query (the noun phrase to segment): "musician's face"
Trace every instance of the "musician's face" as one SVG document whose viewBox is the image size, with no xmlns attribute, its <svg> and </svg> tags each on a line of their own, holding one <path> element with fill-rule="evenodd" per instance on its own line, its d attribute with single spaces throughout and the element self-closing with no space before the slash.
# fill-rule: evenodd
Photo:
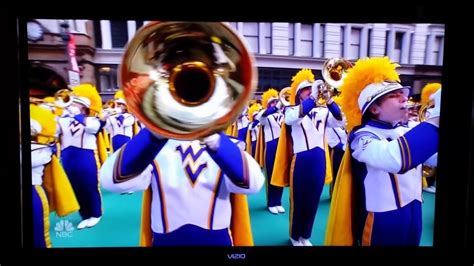
<svg viewBox="0 0 474 266">
<path fill-rule="evenodd" d="M 309 98 L 309 97 L 311 93 L 311 87 L 308 87 L 301 89 L 299 93 L 300 96 L 299 97 L 301 102 Z"/>
<path fill-rule="evenodd" d="M 379 99 L 375 103 L 371 105 L 370 110 L 375 117 L 380 120 L 393 124 L 404 121 L 408 118 L 407 97 L 403 90 L 400 89 L 386 94 Z"/>
<path fill-rule="evenodd" d="M 268 107 L 269 108 L 276 106 L 278 102 L 278 100 L 273 100 L 269 102 Z"/>
</svg>

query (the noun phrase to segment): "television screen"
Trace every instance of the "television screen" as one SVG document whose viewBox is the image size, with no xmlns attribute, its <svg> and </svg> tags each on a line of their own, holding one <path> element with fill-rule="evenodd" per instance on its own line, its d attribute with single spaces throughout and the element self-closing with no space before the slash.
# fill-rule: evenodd
<svg viewBox="0 0 474 266">
<path fill-rule="evenodd" d="M 18 19 L 21 153 L 21 202 L 21 246 L 41 255 L 50 247 L 55 254 L 81 253 L 85 248 L 94 254 L 142 254 L 163 256 L 188 252 L 226 260 L 248 260 L 281 252 L 281 256 L 329 256 L 386 253 L 408 247 L 405 252 L 434 255 L 437 251 L 466 246 L 468 179 L 469 145 L 452 145 L 452 140 L 469 141 L 470 113 L 459 111 L 471 105 L 470 99 L 461 99 L 453 90 L 456 80 L 448 79 L 453 50 L 449 24 L 429 21 L 416 23 L 346 23 L 295 21 L 235 21 L 200 23 L 194 22 L 179 23 L 134 17 L 117 19 L 76 17 L 55 19 L 39 16 Z M 370 83 L 384 86 L 381 90 L 371 91 Z M 207 114 L 220 117 L 203 123 Z M 343 186 L 351 172 L 349 190 Z M 452 211 L 452 205 L 462 206 L 461 212 Z M 289 144 L 289 154 L 283 155 L 283 147 Z M 276 175 L 289 179 L 279 184 Z M 193 85 L 192 93 L 181 88 Z M 294 109 L 299 116 L 291 123 Z M 460 154 L 455 161 L 450 153 Z M 152 250 L 141 247 L 160 246 Z M 387 245 L 392 249 L 377 249 Z"/>
</svg>

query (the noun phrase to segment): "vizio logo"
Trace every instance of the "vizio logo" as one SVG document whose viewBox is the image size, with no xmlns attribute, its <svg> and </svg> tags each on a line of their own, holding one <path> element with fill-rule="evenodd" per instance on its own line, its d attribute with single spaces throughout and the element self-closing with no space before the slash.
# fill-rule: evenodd
<svg viewBox="0 0 474 266">
<path fill-rule="evenodd" d="M 57 222 L 54 229 L 56 233 L 56 237 L 64 238 L 68 238 L 72 237 L 72 232 L 74 231 L 74 227 L 70 221 L 66 220 L 61 220 Z"/>
<path fill-rule="evenodd" d="M 244 253 L 239 253 L 241 254 L 235 253 L 233 254 L 227 254 L 228 259 L 235 260 L 242 260 L 246 258 L 246 254 Z"/>
</svg>

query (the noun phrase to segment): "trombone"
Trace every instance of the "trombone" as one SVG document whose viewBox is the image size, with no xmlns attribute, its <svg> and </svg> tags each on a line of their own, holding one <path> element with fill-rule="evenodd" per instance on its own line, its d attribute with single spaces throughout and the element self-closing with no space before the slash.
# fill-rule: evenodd
<svg viewBox="0 0 474 266">
<path fill-rule="evenodd" d="M 73 92 L 68 89 L 62 89 L 55 92 L 54 96 L 55 100 L 53 103 L 45 101 L 46 100 L 34 97 L 29 96 L 29 102 L 37 105 L 43 104 L 48 106 L 52 108 L 65 108 L 69 106 L 72 102 L 73 98 Z"/>
</svg>

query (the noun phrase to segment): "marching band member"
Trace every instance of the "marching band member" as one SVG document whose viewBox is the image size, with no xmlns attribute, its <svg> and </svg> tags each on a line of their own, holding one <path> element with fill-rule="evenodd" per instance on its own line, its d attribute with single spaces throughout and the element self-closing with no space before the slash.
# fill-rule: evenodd
<svg viewBox="0 0 474 266">
<path fill-rule="evenodd" d="M 142 216 L 142 232 L 141 245 L 166 246 L 186 245 L 190 246 L 199 245 L 253 245 L 249 221 L 247 201 L 237 203 L 239 194 L 257 193 L 263 185 L 264 177 L 257 162 L 224 134 L 214 134 L 201 140 L 175 140 L 156 135 L 145 128 L 129 142 L 108 159 L 101 169 L 101 180 L 104 188 L 116 192 L 148 189 L 145 194 L 144 209 Z"/>
<path fill-rule="evenodd" d="M 423 191 L 430 193 L 436 193 L 436 184 L 435 186 L 436 179 L 435 168 L 437 165 L 437 153 L 424 163 L 423 168 L 424 169 L 423 174 Z M 441 88 L 441 83 L 427 83 L 422 89 L 420 103 L 422 105 L 429 105 L 431 95 L 432 95 Z M 430 115 L 429 108 L 425 115 L 428 119 Z"/>
<path fill-rule="evenodd" d="M 31 139 L 32 190 L 33 208 L 33 233 L 34 247 L 45 248 L 51 248 L 49 216 L 50 211 L 56 211 L 59 216 L 64 216 L 78 210 L 79 206 L 76 199 L 70 184 L 57 158 L 53 152 L 55 143 L 57 127 L 56 119 L 49 108 L 47 109 L 31 104 L 30 109 Z"/>
<path fill-rule="evenodd" d="M 310 69 L 302 69 L 292 79 L 290 101 L 291 106 L 285 107 L 284 120 L 286 126 L 282 126 L 272 178 L 272 184 L 279 186 L 290 186 L 290 199 L 292 208 L 290 210 L 290 241 L 295 246 L 311 246 L 310 238 L 316 214 L 326 175 L 332 175 L 330 171 L 330 163 L 327 154 L 325 139 L 326 126 L 331 127 L 340 127 L 345 125 L 342 113 L 327 91 L 321 95 L 327 106 L 317 106 L 319 91 L 318 87 L 320 83 L 315 81 Z"/>
<path fill-rule="evenodd" d="M 332 193 L 336 179 L 340 164 L 342 160 L 343 155 L 346 148 L 347 140 L 347 133 L 344 127 L 338 127 L 334 128 L 329 128 L 326 133 L 328 144 L 331 150 L 330 154 L 331 154 L 332 169 L 333 179 L 331 183 L 330 189 L 330 193 L 332 196 Z"/>
<path fill-rule="evenodd" d="M 272 175 L 275 158 L 276 150 L 278 143 L 278 139 L 280 135 L 281 124 L 283 116 L 279 108 L 280 104 L 279 95 L 277 91 L 271 88 L 264 93 L 262 97 L 263 110 L 257 114 L 256 119 L 260 121 L 261 126 L 258 132 L 256 152 L 256 157 L 261 166 L 265 168 L 267 180 L 267 209 L 273 214 L 284 213 L 285 211 L 282 205 L 281 200 L 283 192 L 283 188 L 271 184 Z"/>
<path fill-rule="evenodd" d="M 61 142 L 61 161 L 69 179 L 73 187 L 77 198 L 81 207 L 79 212 L 83 220 L 79 224 L 77 228 L 81 229 L 94 226 L 100 221 L 102 214 L 102 203 L 98 175 L 98 169 L 99 161 L 95 153 L 97 149 L 97 135 L 101 128 L 101 123 L 95 115 L 101 110 L 102 104 L 101 99 L 95 87 L 89 84 L 82 84 L 73 88 L 74 95 L 72 104 L 67 108 L 69 114 L 59 119 Z"/>
<path fill-rule="evenodd" d="M 105 127 L 108 131 L 111 136 L 112 141 L 112 145 L 113 151 L 117 150 L 123 145 L 130 140 L 134 133 L 135 119 L 133 115 L 128 112 L 125 99 L 124 98 L 123 91 L 119 89 L 114 96 L 115 100 L 116 107 L 114 110 L 116 113 L 108 117 L 106 121 Z"/>
<path fill-rule="evenodd" d="M 400 125 L 407 116 L 407 101 L 409 94 L 409 87 L 402 86 L 396 69 L 398 65 L 391 62 L 388 57 L 360 59 L 348 73 L 341 88 L 342 94 L 342 108 L 348 119 L 349 140 L 333 194 L 326 235 L 326 245 L 361 245 L 365 246 L 398 245 L 418 246 L 421 235 L 422 218 L 421 209 L 422 195 L 421 164 L 437 152 L 440 97 L 440 90 L 434 96 L 435 105 L 429 119 L 412 128 Z M 352 202 L 353 197 L 357 202 Z"/>
<path fill-rule="evenodd" d="M 240 140 L 245 142 L 249 124 L 249 121 L 247 113 L 250 107 L 246 106 L 242 112 L 238 117 L 237 122 L 236 120 L 237 128 L 237 138 Z"/>
<path fill-rule="evenodd" d="M 256 147 L 257 139 L 258 135 L 258 131 L 260 126 L 260 121 L 256 119 L 256 117 L 258 113 L 262 108 L 262 107 L 259 103 L 254 103 L 249 109 L 247 113 L 248 120 L 249 122 L 246 135 L 246 142 L 247 152 L 252 155 L 255 159 Z"/>
</svg>

